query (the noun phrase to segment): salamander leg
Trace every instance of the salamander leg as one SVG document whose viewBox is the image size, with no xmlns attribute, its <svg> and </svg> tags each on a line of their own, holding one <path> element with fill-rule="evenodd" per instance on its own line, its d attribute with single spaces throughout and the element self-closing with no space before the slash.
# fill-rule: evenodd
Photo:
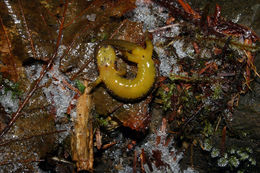
<svg viewBox="0 0 260 173">
<path fill-rule="evenodd" d="M 102 81 L 102 80 L 99 76 L 94 82 L 89 84 L 90 89 L 91 88 L 89 92 L 90 94 Z"/>
</svg>

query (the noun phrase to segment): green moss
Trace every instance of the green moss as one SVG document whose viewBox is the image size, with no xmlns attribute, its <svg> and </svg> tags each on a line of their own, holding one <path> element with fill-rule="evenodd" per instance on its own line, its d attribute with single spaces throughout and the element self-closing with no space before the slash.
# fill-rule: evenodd
<svg viewBox="0 0 260 173">
<path fill-rule="evenodd" d="M 118 122 L 114 120 L 111 116 L 104 116 L 96 114 L 94 116 L 94 126 L 99 128 L 101 127 L 107 131 L 112 131 L 119 127 L 119 126 Z"/>
<path fill-rule="evenodd" d="M 245 160 L 249 158 L 249 155 L 245 152 L 240 151 L 242 150 L 238 150 L 237 153 L 240 157 L 241 160 Z"/>
<path fill-rule="evenodd" d="M 159 95 L 160 99 L 161 98 L 163 105 L 163 110 L 165 110 L 165 111 L 171 108 L 171 103 L 172 105 L 171 100 L 173 99 L 171 99 L 174 93 L 174 91 L 176 87 L 174 83 L 172 84 L 166 84 L 164 88 L 160 87 L 162 88 L 159 88 L 157 95 Z M 165 89 L 166 88 L 168 89 Z"/>
<path fill-rule="evenodd" d="M 203 134 L 207 137 L 209 137 L 213 135 L 214 130 L 211 123 L 207 121 L 205 121 L 204 129 L 203 130 Z"/>
<path fill-rule="evenodd" d="M 4 93 L 2 94 L 6 94 L 9 91 L 13 92 L 12 93 L 12 98 L 14 99 L 21 96 L 23 93 L 21 89 L 20 91 L 20 84 L 18 83 L 14 83 L 10 81 L 7 79 L 3 79 L 1 75 L 0 76 L 0 84 L 4 86 Z"/>
<path fill-rule="evenodd" d="M 231 154 L 235 154 L 236 150 L 234 148 L 230 148 L 232 149 L 228 152 Z"/>
<path fill-rule="evenodd" d="M 213 148 L 211 152 L 211 157 L 214 158 L 218 157 L 220 154 L 220 153 L 219 149 L 215 148 Z"/>
<path fill-rule="evenodd" d="M 243 168 L 244 169 L 246 167 L 248 168 L 256 165 L 256 163 L 255 159 L 250 156 L 252 149 L 248 148 L 240 148 L 232 147 L 223 154 L 225 155 L 221 157 L 220 154 L 219 149 L 215 148 L 214 148 L 211 150 L 211 145 L 210 145 L 212 141 L 210 139 L 206 139 L 204 143 L 203 142 L 204 148 L 204 150 L 208 151 L 212 150 L 211 151 L 211 157 L 213 158 L 217 158 L 217 162 L 219 167 L 225 167 L 230 169 L 231 170 L 235 170 L 244 172 Z"/>
<path fill-rule="evenodd" d="M 218 159 L 218 166 L 221 167 L 226 167 L 228 163 L 228 159 L 226 157 L 222 157 Z"/>
<path fill-rule="evenodd" d="M 252 158 L 249 158 L 250 163 L 254 166 L 256 166 L 256 160 Z"/>
<path fill-rule="evenodd" d="M 216 83 L 213 87 L 213 93 L 212 97 L 215 101 L 216 100 L 221 98 L 221 94 L 223 93 L 221 85 L 218 83 Z"/>
<path fill-rule="evenodd" d="M 212 147 L 213 147 L 211 143 L 211 140 L 209 139 L 205 139 L 203 144 L 204 150 L 209 151 L 211 151 Z"/>
<path fill-rule="evenodd" d="M 238 157 L 232 156 L 231 156 L 229 160 L 229 162 L 230 166 L 234 167 L 238 167 L 240 163 L 238 159 L 236 158 Z"/>
</svg>

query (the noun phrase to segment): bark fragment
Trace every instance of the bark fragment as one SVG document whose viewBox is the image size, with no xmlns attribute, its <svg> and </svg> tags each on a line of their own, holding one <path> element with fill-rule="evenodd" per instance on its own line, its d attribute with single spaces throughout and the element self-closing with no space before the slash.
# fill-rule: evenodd
<svg viewBox="0 0 260 173">
<path fill-rule="evenodd" d="M 78 98 L 77 109 L 77 116 L 75 120 L 73 121 L 75 122 L 74 129 L 71 141 L 72 160 L 76 161 L 77 171 L 83 170 L 87 170 L 89 171 L 93 170 L 93 164 L 94 160 L 93 153 L 93 130 L 91 114 L 92 97 L 88 94 L 90 90 L 88 86 L 88 82 L 84 80 L 84 86 L 85 84 L 86 88 L 83 95 L 82 95 Z"/>
</svg>

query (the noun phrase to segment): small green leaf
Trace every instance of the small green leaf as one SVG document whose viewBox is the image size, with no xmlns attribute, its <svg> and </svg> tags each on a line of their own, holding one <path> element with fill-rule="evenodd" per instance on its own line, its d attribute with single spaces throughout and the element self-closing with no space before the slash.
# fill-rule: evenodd
<svg viewBox="0 0 260 173">
<path fill-rule="evenodd" d="M 82 94 L 83 92 L 84 94 L 84 91 L 86 87 L 84 85 L 81 81 L 76 79 L 75 82 L 76 86 Z"/>
</svg>

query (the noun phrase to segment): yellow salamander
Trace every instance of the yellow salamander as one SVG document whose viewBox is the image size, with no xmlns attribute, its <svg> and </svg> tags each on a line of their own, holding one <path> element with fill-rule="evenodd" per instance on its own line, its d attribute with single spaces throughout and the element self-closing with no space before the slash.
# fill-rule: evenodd
<svg viewBox="0 0 260 173">
<path fill-rule="evenodd" d="M 154 62 L 152 58 L 153 48 L 151 41 L 147 39 L 146 42 L 146 48 L 144 48 L 135 44 L 126 41 L 118 40 L 111 40 L 106 42 L 102 44 L 101 48 L 98 50 L 96 58 L 97 58 L 97 64 L 99 71 L 99 77 L 95 82 L 95 86 L 102 81 L 108 89 L 114 94 L 120 98 L 128 100 L 138 99 L 144 96 L 149 92 L 153 85 L 155 81 L 156 73 Z M 111 45 L 123 48 L 125 50 L 129 50 L 124 53 L 128 61 L 133 62 L 137 64 L 137 76 L 133 79 L 127 79 L 121 76 L 120 72 L 116 70 L 115 64 L 116 62 L 116 55 L 114 50 Z M 128 51 L 131 50 L 131 53 Z"/>
</svg>

